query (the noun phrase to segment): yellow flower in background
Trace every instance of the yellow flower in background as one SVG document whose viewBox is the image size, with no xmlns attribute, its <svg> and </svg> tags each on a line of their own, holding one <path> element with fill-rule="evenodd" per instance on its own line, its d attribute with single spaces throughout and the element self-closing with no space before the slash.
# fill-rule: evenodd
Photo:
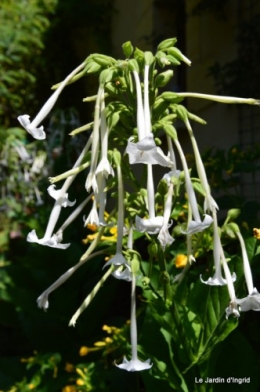
<svg viewBox="0 0 260 392">
<path fill-rule="evenodd" d="M 64 368 L 66 372 L 70 373 L 74 371 L 75 369 L 74 365 L 70 363 L 66 362 L 68 363 L 66 363 Z"/>
<path fill-rule="evenodd" d="M 77 392 L 77 388 L 76 387 L 71 385 L 69 385 L 65 386 L 62 390 L 62 392 Z"/>
<path fill-rule="evenodd" d="M 253 234 L 254 238 L 257 238 L 255 239 L 260 240 L 260 229 L 256 228 L 253 229 Z"/>
<path fill-rule="evenodd" d="M 90 352 L 90 348 L 89 348 L 86 346 L 82 346 L 79 351 L 79 355 L 81 356 L 85 356 Z"/>
<path fill-rule="evenodd" d="M 186 265 L 188 261 L 188 259 L 186 255 L 182 254 L 178 254 L 175 259 L 175 264 L 176 268 L 184 268 Z"/>
</svg>

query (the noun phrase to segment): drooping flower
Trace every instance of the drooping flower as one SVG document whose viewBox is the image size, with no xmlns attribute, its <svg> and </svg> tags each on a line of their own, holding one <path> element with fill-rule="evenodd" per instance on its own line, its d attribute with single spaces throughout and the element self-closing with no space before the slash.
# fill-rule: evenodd
<svg viewBox="0 0 260 392">
<path fill-rule="evenodd" d="M 32 122 L 30 120 L 30 116 L 26 114 L 18 116 L 18 120 L 23 127 L 36 139 L 41 140 L 46 138 L 46 135 L 43 129 L 43 126 L 37 127 L 49 113 L 53 107 L 62 91 L 71 78 L 81 70 L 86 65 L 83 63 L 79 66 L 72 72 L 67 76 L 57 89 L 51 96 L 44 105 Z"/>
<path fill-rule="evenodd" d="M 84 223 L 85 228 L 88 224 L 99 226 L 99 218 L 97 210 L 97 204 L 95 196 L 94 198 L 91 210 L 87 218 Z"/>
<path fill-rule="evenodd" d="M 240 242 L 242 253 L 243 263 L 244 273 L 246 281 L 248 292 L 248 296 L 242 299 L 237 299 L 237 303 L 239 304 L 241 312 L 242 311 L 247 311 L 251 310 L 256 311 L 260 311 L 260 294 L 257 289 L 253 286 L 253 282 L 251 269 L 250 266 L 244 240 L 239 230 L 235 232 Z"/>
<path fill-rule="evenodd" d="M 214 276 L 207 279 L 209 280 L 205 281 L 204 281 L 200 275 L 200 278 L 202 282 L 202 283 L 213 286 L 220 286 L 225 285 L 227 284 L 227 280 L 222 277 L 221 270 L 221 256 L 222 252 L 223 252 L 218 230 L 218 226 L 217 222 L 216 211 L 213 211 L 213 255 L 215 271 Z M 236 279 L 236 274 L 233 273 L 232 278 L 233 283 Z"/>
<path fill-rule="evenodd" d="M 37 243 L 41 245 L 47 246 L 60 249 L 67 249 L 70 245 L 70 243 L 64 244 L 61 243 L 61 242 L 63 238 L 62 236 L 62 232 L 59 233 L 59 235 L 55 234 L 53 234 L 50 238 L 46 238 L 44 237 L 41 239 L 39 239 L 37 235 L 35 230 L 32 230 L 27 236 L 27 240 L 28 242 Z"/>
<path fill-rule="evenodd" d="M 172 167 L 173 163 L 154 142 L 154 137 L 152 133 L 148 135 L 140 141 L 136 143 L 133 142 L 133 137 L 130 137 L 126 148 L 126 152 L 129 156 L 129 160 L 130 164 L 144 163 L 145 164 L 151 164 L 153 165 L 158 164 L 165 167 Z"/>
<path fill-rule="evenodd" d="M 173 183 L 170 183 L 169 186 L 166 200 L 164 208 L 163 223 L 158 236 L 158 239 L 164 251 L 166 247 L 165 246 L 170 245 L 174 242 L 174 238 L 170 235 L 168 229 L 171 225 L 171 222 L 169 225 L 169 221 L 171 212 L 172 201 L 173 191 Z"/>
<path fill-rule="evenodd" d="M 146 370 L 150 369 L 152 366 L 150 359 L 143 362 L 138 359 L 137 350 L 137 334 L 136 311 L 136 277 L 135 273 L 132 273 L 132 279 L 131 302 L 131 307 L 130 328 L 131 348 L 132 354 L 132 358 L 128 361 L 125 356 L 121 364 L 116 364 L 116 366 L 129 372 Z"/>
<path fill-rule="evenodd" d="M 56 190 L 56 185 L 53 184 L 48 187 L 47 190 L 50 196 L 54 198 L 56 200 L 60 197 L 61 193 L 61 190 Z M 68 193 L 66 193 L 62 195 L 62 207 L 65 207 L 70 206 L 70 207 L 75 205 L 76 201 L 70 202 L 68 199 Z"/>
<path fill-rule="evenodd" d="M 198 208 L 195 192 L 193 188 L 189 173 L 189 172 L 185 157 L 180 144 L 176 138 L 174 141 L 180 156 L 184 172 L 185 178 L 185 185 L 188 196 L 188 200 L 191 208 L 194 220 L 190 220 L 186 233 L 189 234 L 193 234 L 202 231 L 211 225 L 214 219 L 209 215 L 205 214 L 204 217 L 205 217 L 203 221 L 201 219 Z"/>
</svg>

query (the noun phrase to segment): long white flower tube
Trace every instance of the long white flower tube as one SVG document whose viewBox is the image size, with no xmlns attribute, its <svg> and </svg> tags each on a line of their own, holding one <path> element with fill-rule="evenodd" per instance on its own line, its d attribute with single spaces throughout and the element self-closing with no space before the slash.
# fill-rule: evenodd
<svg viewBox="0 0 260 392">
<path fill-rule="evenodd" d="M 251 98 L 243 98 L 227 96 L 222 96 L 206 94 L 187 92 L 183 93 L 176 93 L 177 98 L 178 97 L 189 98 L 198 98 L 210 100 L 217 102 L 231 104 L 243 104 L 260 105 L 260 100 L 255 99 Z"/>
<path fill-rule="evenodd" d="M 58 236 L 53 233 L 60 214 L 62 207 L 63 202 L 64 204 L 64 196 L 78 173 L 76 173 L 68 177 L 67 177 L 62 187 L 59 192 L 59 196 L 55 203 L 51 213 L 49 219 L 43 239 L 39 239 L 34 229 L 27 236 L 27 242 L 34 242 L 43 245 L 62 249 L 66 249 L 70 244 L 61 244 L 62 238 L 62 233 L 60 232 Z M 75 163 L 73 167 L 74 168 L 78 167 L 84 158 L 86 153 L 90 147 L 90 143 L 88 141 L 84 148 L 79 157 Z"/>
<path fill-rule="evenodd" d="M 188 200 L 190 204 L 192 210 L 192 214 L 194 219 L 189 224 L 187 229 L 187 233 L 191 234 L 202 231 L 211 225 L 213 221 L 212 217 L 206 214 L 205 215 L 204 221 L 201 221 L 201 220 L 197 204 L 197 202 L 195 194 L 190 177 L 188 168 L 185 157 L 182 150 L 181 146 L 178 140 L 174 139 L 175 144 L 177 149 L 179 153 L 183 168 L 185 177 L 185 185 L 188 196 Z"/>
<path fill-rule="evenodd" d="M 26 114 L 18 116 L 18 120 L 23 127 L 36 139 L 41 140 L 46 138 L 46 135 L 43 129 L 43 126 L 38 127 L 43 120 L 49 113 L 53 107 L 57 100 L 60 94 L 64 88 L 68 83 L 73 76 L 77 74 L 80 70 L 84 68 L 85 64 L 86 63 L 82 63 L 73 71 L 68 75 L 60 85 L 58 89 L 53 93 L 36 116 L 32 122 L 30 122 L 30 116 Z"/>
<path fill-rule="evenodd" d="M 132 271 L 132 279 L 131 300 L 131 304 L 130 327 L 130 331 L 131 349 L 132 357 L 129 362 L 124 356 L 123 361 L 121 364 L 116 364 L 116 366 L 120 368 L 131 372 L 136 371 L 140 371 L 150 369 L 152 366 L 149 359 L 143 362 L 138 359 L 137 346 L 137 333 L 136 310 L 136 271 Z M 133 244 L 132 246 L 133 238 L 133 230 L 132 225 L 129 230 L 128 244 L 128 248 L 132 250 Z"/>
<path fill-rule="evenodd" d="M 145 128 L 144 110 L 143 107 L 143 103 L 141 85 L 139 75 L 137 71 L 133 69 L 133 74 L 135 81 L 137 100 L 137 120 L 138 138 L 140 142 L 146 135 Z"/>
<path fill-rule="evenodd" d="M 241 231 L 236 231 L 236 234 L 240 242 L 242 253 L 243 265 L 244 273 L 248 291 L 248 296 L 242 299 L 237 299 L 237 303 L 239 304 L 241 312 L 242 311 L 247 311 L 251 310 L 256 311 L 260 311 L 260 294 L 257 289 L 253 286 L 253 282 L 251 269 L 250 266 L 244 240 L 240 232 Z"/>
<path fill-rule="evenodd" d="M 203 280 L 201 276 L 200 277 L 201 281 L 206 284 L 208 285 L 215 286 L 220 286 L 225 285 L 227 284 L 227 280 L 222 277 L 221 270 L 221 261 L 222 247 L 218 230 L 218 226 L 217 222 L 216 211 L 213 211 L 213 255 L 215 271 L 213 277 L 211 277 L 206 281 Z M 232 279 L 233 283 L 236 279 L 236 276 L 233 272 Z"/>
<path fill-rule="evenodd" d="M 87 191 L 90 192 L 91 188 L 92 188 L 94 192 L 98 192 L 98 187 L 96 179 L 96 173 L 95 175 L 96 170 L 98 155 L 99 134 L 100 120 L 100 111 L 101 99 L 103 95 L 104 89 L 105 88 L 100 86 L 98 90 L 97 99 L 96 98 L 95 108 L 94 119 L 93 136 L 91 154 L 91 164 L 89 173 L 87 177 L 85 186 Z"/>
<path fill-rule="evenodd" d="M 121 271 L 119 269 L 112 274 L 115 278 L 129 281 L 132 279 L 131 274 L 130 266 L 125 258 L 122 253 L 122 249 L 124 230 L 124 192 L 122 176 L 121 167 L 120 162 L 121 164 L 121 157 L 117 162 L 117 166 L 118 192 L 118 210 L 117 233 L 117 237 L 116 252 L 115 256 L 110 259 L 104 266 L 103 268 L 112 265 L 117 266 L 121 266 L 121 265 L 125 267 L 125 269 Z M 115 155 L 119 154 L 118 152 L 114 152 Z"/>
</svg>

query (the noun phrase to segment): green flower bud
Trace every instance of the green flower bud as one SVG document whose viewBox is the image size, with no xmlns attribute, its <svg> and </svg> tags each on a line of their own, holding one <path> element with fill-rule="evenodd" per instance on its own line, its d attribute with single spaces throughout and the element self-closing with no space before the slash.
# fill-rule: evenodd
<svg viewBox="0 0 260 392">
<path fill-rule="evenodd" d="M 142 68 L 143 65 L 144 57 L 144 52 L 142 51 L 138 48 L 136 48 L 134 52 L 134 57 Z"/>
<path fill-rule="evenodd" d="M 172 65 L 176 65 L 177 66 L 181 64 L 181 62 L 174 57 L 168 54 L 167 56 L 166 54 L 166 57 L 168 60 Z"/>
<path fill-rule="evenodd" d="M 179 98 L 177 93 L 171 92 L 165 92 L 163 93 L 162 93 L 160 97 L 166 101 L 169 101 L 175 103 Z"/>
<path fill-rule="evenodd" d="M 179 49 L 175 47 L 170 47 L 172 48 L 167 49 L 167 53 L 172 56 L 178 60 L 180 60 L 184 62 L 188 65 L 191 65 L 191 61 L 185 56 L 182 53 Z"/>
<path fill-rule="evenodd" d="M 137 61 L 135 60 L 137 59 L 130 59 L 128 62 L 128 67 L 129 71 L 135 71 L 139 72 L 139 66 Z"/>
<path fill-rule="evenodd" d="M 121 164 L 121 153 L 116 149 L 114 149 L 113 152 L 113 158 L 116 165 L 116 166 L 120 166 Z"/>
<path fill-rule="evenodd" d="M 159 97 L 156 99 L 152 108 L 152 111 L 153 117 L 160 118 L 161 115 L 167 110 L 169 106 L 169 102 L 166 101 Z"/>
<path fill-rule="evenodd" d="M 178 139 L 177 138 L 177 132 L 174 126 L 168 123 L 164 123 L 163 120 L 159 122 L 161 123 L 163 128 L 167 135 L 171 137 L 174 140 Z"/>
<path fill-rule="evenodd" d="M 105 90 L 110 96 L 114 96 L 118 94 L 118 89 L 119 88 L 115 87 L 115 84 L 110 82 L 109 82 L 105 84 Z"/>
<path fill-rule="evenodd" d="M 153 242 L 149 244 L 147 248 L 148 252 L 151 257 L 157 257 L 158 253 L 158 244 L 155 242 Z"/>
<path fill-rule="evenodd" d="M 230 209 L 227 214 L 227 218 L 230 220 L 234 220 L 241 214 L 241 210 L 239 209 Z"/>
<path fill-rule="evenodd" d="M 174 73 L 173 70 L 168 70 L 164 72 L 159 74 L 155 77 L 155 86 L 156 88 L 160 87 L 164 87 L 170 80 L 173 76 Z"/>
<path fill-rule="evenodd" d="M 177 237 L 183 235 L 184 233 L 187 229 L 187 224 L 185 223 L 177 225 L 173 228 L 172 232 L 172 236 L 174 237 Z"/>
<path fill-rule="evenodd" d="M 116 126 L 120 118 L 120 116 L 118 112 L 112 112 L 107 118 L 107 123 L 108 127 L 110 130 Z"/>
<path fill-rule="evenodd" d="M 170 65 L 170 61 L 167 59 L 167 55 L 163 52 L 162 51 L 158 51 L 155 56 L 158 63 L 161 67 L 164 67 L 166 65 Z"/>
<path fill-rule="evenodd" d="M 96 63 L 96 62 L 93 61 L 87 64 L 85 69 L 87 74 L 99 72 L 102 68 L 101 65 Z"/>
<path fill-rule="evenodd" d="M 111 81 L 113 78 L 115 74 L 115 70 L 110 68 L 106 69 L 105 69 L 100 73 L 99 80 L 100 84 L 103 85 L 107 83 L 107 82 L 111 82 Z"/>
<path fill-rule="evenodd" d="M 176 112 L 178 117 L 184 122 L 186 122 L 188 118 L 187 110 L 184 106 L 180 105 L 175 105 L 175 110 Z"/>
<path fill-rule="evenodd" d="M 131 261 L 131 270 L 134 275 L 138 275 L 137 274 L 140 268 L 140 263 L 138 259 L 137 255 L 133 255 L 133 257 Z"/>
<path fill-rule="evenodd" d="M 132 55 L 134 49 L 130 41 L 126 41 L 128 42 L 123 43 L 122 47 L 124 55 L 128 58 Z"/>
<path fill-rule="evenodd" d="M 147 51 L 143 53 L 145 54 L 144 55 L 145 65 L 149 65 L 150 66 L 154 61 L 154 57 L 152 53 L 153 52 Z"/>
<path fill-rule="evenodd" d="M 149 285 L 150 281 L 151 280 L 147 277 L 144 277 L 142 280 L 142 285 L 145 287 Z"/>
<path fill-rule="evenodd" d="M 164 50 L 170 47 L 174 46 L 177 41 L 177 38 L 168 38 L 170 39 L 166 39 L 161 42 L 158 46 L 157 48 L 159 52 L 159 50 Z"/>
<path fill-rule="evenodd" d="M 207 123 L 206 121 L 198 116 L 197 116 L 194 114 L 187 111 L 188 118 L 199 123 L 203 125 L 206 125 Z"/>
<path fill-rule="evenodd" d="M 116 62 L 117 61 L 113 58 L 112 57 L 101 54 L 95 54 L 94 53 L 93 58 L 94 61 L 102 66 L 107 67 L 109 67 L 115 64 Z"/>
<path fill-rule="evenodd" d="M 228 225 L 235 233 L 240 232 L 240 230 L 237 224 L 233 222 L 229 223 Z"/>
</svg>

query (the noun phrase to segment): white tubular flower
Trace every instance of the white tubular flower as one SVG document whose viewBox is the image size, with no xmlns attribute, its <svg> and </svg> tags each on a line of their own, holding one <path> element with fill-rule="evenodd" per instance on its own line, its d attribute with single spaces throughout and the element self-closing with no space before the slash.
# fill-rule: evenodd
<svg viewBox="0 0 260 392">
<path fill-rule="evenodd" d="M 144 112 L 142 96 L 141 85 L 139 76 L 137 70 L 136 72 L 134 69 L 133 74 L 135 81 L 136 88 L 137 102 L 137 118 L 138 138 L 140 142 L 146 135 L 145 129 L 145 125 Z"/>
<path fill-rule="evenodd" d="M 70 243 L 64 244 L 61 243 L 62 239 L 62 232 L 59 233 L 59 235 L 55 234 L 52 235 L 52 237 L 39 239 L 37 235 L 35 230 L 32 230 L 27 236 L 27 240 L 28 242 L 37 243 L 41 245 L 48 246 L 54 248 L 63 249 L 67 249 L 70 245 Z"/>
<path fill-rule="evenodd" d="M 130 137 L 126 148 L 126 152 L 129 156 L 129 160 L 130 164 L 144 163 L 145 164 L 158 164 L 165 167 L 173 167 L 173 162 L 166 156 L 165 156 L 161 148 L 157 147 L 154 141 L 154 137 L 152 133 L 151 133 L 140 141 L 136 143 L 132 142 L 133 138 L 134 137 Z"/>
<path fill-rule="evenodd" d="M 107 178 L 110 175 L 114 176 L 114 171 L 107 158 L 108 146 L 108 135 L 109 131 L 106 120 L 105 109 L 105 103 L 104 90 L 103 90 L 101 98 L 101 151 L 101 159 L 98 165 L 95 173 L 96 175 L 100 173 L 101 174 Z"/>
<path fill-rule="evenodd" d="M 149 219 L 143 219 L 138 216 L 136 216 L 135 220 L 135 224 L 136 230 L 143 233 L 144 232 L 146 232 L 150 234 L 158 234 L 161 229 L 163 225 L 164 220 L 163 216 L 159 216 Z"/>
<path fill-rule="evenodd" d="M 94 196 L 94 198 L 91 210 L 87 218 L 84 223 L 85 228 L 88 224 L 99 226 L 99 218 L 97 210 L 97 206 L 96 199 Z"/>
<path fill-rule="evenodd" d="M 212 217 L 206 214 L 204 215 L 205 217 L 203 221 L 201 220 L 197 204 L 196 196 L 194 191 L 190 177 L 188 168 L 185 157 L 183 153 L 182 149 L 178 140 L 174 140 L 179 153 L 181 159 L 185 177 L 185 183 L 186 189 L 188 196 L 188 200 L 191 207 L 192 213 L 194 219 L 189 224 L 186 232 L 185 233 L 189 234 L 193 234 L 202 231 L 211 225 L 213 221 Z"/>
<path fill-rule="evenodd" d="M 244 273 L 246 281 L 248 292 L 248 296 L 242 299 L 237 299 L 237 303 L 239 304 L 241 312 L 242 311 L 247 311 L 251 310 L 256 311 L 260 311 L 260 294 L 257 289 L 253 286 L 253 283 L 252 274 L 245 245 L 244 240 L 240 232 L 236 230 L 236 234 L 240 242 L 242 253 L 243 263 Z"/>
<path fill-rule="evenodd" d="M 137 352 L 137 334 L 136 311 L 136 277 L 134 273 L 132 275 L 132 281 L 131 304 L 131 310 L 130 331 L 131 343 L 132 357 L 129 362 L 124 356 L 122 363 L 116 366 L 129 372 L 146 370 L 151 368 L 152 366 L 149 359 L 143 362 L 138 359 Z"/>
<path fill-rule="evenodd" d="M 221 252 L 222 246 L 220 240 L 217 221 L 216 213 L 214 210 L 213 215 L 213 220 L 214 224 L 213 229 L 214 229 L 213 240 L 213 254 L 215 271 L 214 276 L 209 278 L 207 281 L 203 281 L 202 276 L 200 276 L 202 283 L 213 286 L 220 286 L 225 285 L 227 284 L 227 280 L 222 277 L 221 270 L 221 256 L 222 250 Z M 232 278 L 233 283 L 236 279 L 236 274 L 233 273 Z"/>
<path fill-rule="evenodd" d="M 87 191 L 90 192 L 91 187 L 92 188 L 94 192 L 98 192 L 98 187 L 96 177 L 96 173 L 98 154 L 99 137 L 100 115 L 100 109 L 101 99 L 103 95 L 104 89 L 104 88 L 100 86 L 98 90 L 97 99 L 96 98 L 95 108 L 94 119 L 93 136 L 91 154 L 91 164 L 89 173 L 87 177 L 85 186 Z"/>
<path fill-rule="evenodd" d="M 73 174 L 66 179 L 60 191 L 59 196 L 55 202 L 54 206 L 50 215 L 46 230 L 43 238 L 40 240 L 36 234 L 35 230 L 28 234 L 27 241 L 31 242 L 35 242 L 42 245 L 54 247 L 62 249 L 66 249 L 70 244 L 62 244 L 60 243 L 62 239 L 61 236 L 61 228 L 60 230 L 60 234 L 58 235 L 53 234 L 56 224 L 59 218 L 62 207 L 63 200 L 63 196 L 75 178 L 77 174 Z M 74 165 L 74 168 L 78 166 L 83 159 L 89 147 L 88 142 Z"/>
<path fill-rule="evenodd" d="M 205 170 L 201 157 L 196 140 L 194 136 L 192 128 L 189 121 L 188 116 L 185 121 L 186 126 L 188 130 L 191 140 L 193 148 L 197 170 L 201 184 L 205 192 L 204 211 L 204 212 L 209 211 L 214 212 L 212 211 L 218 210 L 218 206 L 214 199 L 213 198 L 210 191 L 210 188 Z"/>
<path fill-rule="evenodd" d="M 172 244 L 174 240 L 174 238 L 170 235 L 168 230 L 169 226 L 169 222 L 171 211 L 172 200 L 173 192 L 173 185 L 174 184 L 170 183 L 168 190 L 167 198 L 165 203 L 163 221 L 163 225 L 160 230 L 158 237 L 158 239 L 164 251 L 165 250 L 166 246 Z"/>
<path fill-rule="evenodd" d="M 127 261 L 122 253 L 122 244 L 124 232 L 124 193 L 122 177 L 121 167 L 118 163 L 117 167 L 118 187 L 118 211 L 117 234 L 117 239 L 116 252 L 115 256 L 110 259 L 104 266 L 103 268 L 112 265 L 119 267 L 123 265 L 124 269 L 119 268 L 112 273 L 113 276 L 118 279 L 129 281 L 132 279 L 131 274 L 131 269 Z"/>
<path fill-rule="evenodd" d="M 199 98 L 203 99 L 210 100 L 222 103 L 233 104 L 243 104 L 260 105 L 260 100 L 255 99 L 251 98 L 242 98 L 238 97 L 222 96 L 206 94 L 196 93 L 184 92 L 186 93 L 176 93 L 177 96 L 186 98 L 187 97 Z"/>
<path fill-rule="evenodd" d="M 50 196 L 54 198 L 56 200 L 60 197 L 61 193 L 61 190 L 56 190 L 56 185 L 53 184 L 48 187 L 47 190 Z M 75 205 L 76 201 L 70 202 L 68 199 L 68 193 L 66 193 L 62 195 L 62 207 L 64 207 L 65 208 L 69 206 L 70 207 Z"/>
<path fill-rule="evenodd" d="M 43 129 L 43 126 L 37 127 L 49 113 L 53 107 L 62 91 L 71 78 L 82 69 L 86 65 L 83 63 L 78 67 L 66 77 L 57 90 L 55 91 L 44 105 L 35 118 L 31 123 L 30 120 L 30 116 L 26 114 L 18 117 L 18 120 L 23 127 L 36 139 L 41 140 L 46 138 L 46 135 Z"/>
<path fill-rule="evenodd" d="M 31 163 L 32 159 L 31 157 L 24 146 L 25 145 L 20 144 L 20 145 L 14 147 L 19 156 L 23 162 L 26 162 Z"/>
<path fill-rule="evenodd" d="M 224 252 L 222 246 L 220 250 L 220 255 L 226 279 L 228 291 L 229 292 L 230 300 L 229 306 L 226 309 L 226 318 L 228 319 L 229 316 L 232 315 L 236 318 L 239 318 L 240 316 L 237 305 L 237 299 L 235 294 L 235 290 L 232 277 L 225 257 Z"/>
</svg>

